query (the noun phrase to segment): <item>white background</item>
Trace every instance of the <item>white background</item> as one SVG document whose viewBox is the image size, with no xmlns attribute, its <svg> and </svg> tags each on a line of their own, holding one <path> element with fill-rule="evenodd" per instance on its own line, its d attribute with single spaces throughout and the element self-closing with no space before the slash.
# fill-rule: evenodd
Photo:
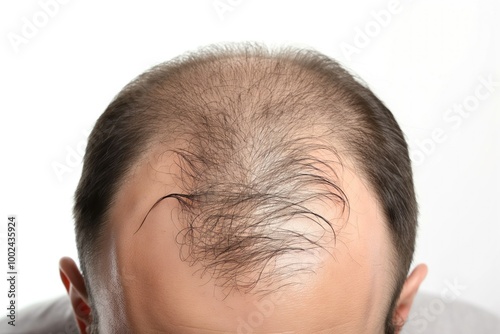
<svg viewBox="0 0 500 334">
<path fill-rule="evenodd" d="M 494 1 L 402 1 L 395 8 L 390 1 L 270 1 L 263 0 L 145 1 L 70 1 L 46 8 L 42 5 L 56 0 L 3 1 L 0 6 L 0 119 L 1 123 L 0 271 L 6 273 L 6 220 L 9 213 L 18 215 L 19 307 L 64 293 L 58 272 L 58 259 L 63 256 L 77 257 L 73 231 L 72 197 L 81 172 L 81 157 L 88 132 L 115 94 L 132 78 L 153 65 L 200 46 L 222 41 L 260 41 L 273 45 L 290 44 L 313 47 L 337 59 L 363 78 L 394 113 L 406 134 L 411 147 L 420 208 L 420 228 L 415 263 L 426 262 L 431 270 L 421 289 L 440 295 L 450 281 L 464 286 L 458 298 L 500 315 L 500 176 L 500 134 L 499 5 Z M 5 309 L 7 285 L 0 274 L 0 309 Z M 57 174 L 53 166 L 66 167 Z M 462 107 L 463 115 L 455 112 Z"/>
</svg>

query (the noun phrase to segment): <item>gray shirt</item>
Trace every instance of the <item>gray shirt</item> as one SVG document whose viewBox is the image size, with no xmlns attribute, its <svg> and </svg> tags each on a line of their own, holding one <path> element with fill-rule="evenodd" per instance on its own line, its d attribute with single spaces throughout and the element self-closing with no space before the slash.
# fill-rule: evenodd
<svg viewBox="0 0 500 334">
<path fill-rule="evenodd" d="M 494 315 L 470 304 L 457 300 L 447 300 L 436 296 L 425 294 L 420 294 L 415 301 L 408 320 L 403 330 L 402 334 L 425 334 L 429 333 L 444 334 L 500 334 L 500 317 Z M 75 322 L 67 296 L 62 296 L 48 301 L 32 305 L 19 311 L 15 328 L 7 324 L 8 318 L 4 318 L 0 324 L 0 334 L 79 334 L 78 329 Z"/>
</svg>

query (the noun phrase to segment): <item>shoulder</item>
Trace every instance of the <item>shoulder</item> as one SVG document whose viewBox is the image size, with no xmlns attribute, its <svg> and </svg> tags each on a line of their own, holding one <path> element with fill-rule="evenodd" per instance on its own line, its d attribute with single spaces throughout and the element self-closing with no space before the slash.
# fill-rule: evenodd
<svg viewBox="0 0 500 334">
<path fill-rule="evenodd" d="M 28 307 L 21 308 L 16 316 L 15 326 L 10 325 L 7 321 L 0 322 L 0 333 L 13 334 L 17 333 L 28 334 L 38 334 L 40 333 L 55 334 L 63 333 L 68 334 L 78 334 L 79 332 L 74 319 L 68 297 L 65 295 L 60 297 L 34 304 Z"/>
<path fill-rule="evenodd" d="M 468 334 L 472 333 L 479 334 L 483 334 L 500 333 L 500 317 L 455 297 L 447 296 L 442 296 L 422 293 L 417 296 L 407 321 L 401 334 L 441 333 L 439 334 Z"/>
</svg>

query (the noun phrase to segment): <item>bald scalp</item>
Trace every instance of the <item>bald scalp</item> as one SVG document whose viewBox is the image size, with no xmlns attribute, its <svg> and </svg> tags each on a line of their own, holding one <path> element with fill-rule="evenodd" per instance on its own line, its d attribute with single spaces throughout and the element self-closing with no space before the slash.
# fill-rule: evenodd
<svg viewBox="0 0 500 334">
<path fill-rule="evenodd" d="M 348 219 L 349 202 L 340 186 L 337 173 L 345 156 L 353 160 L 381 203 L 391 235 L 394 251 L 394 296 L 398 295 L 413 257 L 417 211 L 410 162 L 404 137 L 392 114 L 374 94 L 333 60 L 315 51 L 285 48 L 274 51 L 254 44 L 207 47 L 154 67 L 127 85 L 113 101 L 99 119 L 89 139 L 82 176 L 75 197 L 75 214 L 78 250 L 84 274 L 98 253 L 110 203 L 130 170 L 146 153 L 161 145 L 176 156 L 182 171 L 179 181 L 183 193 L 164 195 L 152 207 L 165 198 L 175 197 L 181 205 L 184 227 L 177 237 L 181 258 L 189 264 L 202 264 L 202 275 L 210 274 L 221 287 L 259 293 L 292 283 L 290 279 L 300 271 L 311 272 L 315 269 L 306 263 L 280 262 L 280 258 L 294 258 L 294 254 L 313 253 L 335 238 L 338 230 Z M 323 217 L 312 209 L 316 202 L 327 202 L 338 208 L 339 217 Z M 287 222 L 299 218 L 324 232 L 311 234 L 290 227 Z M 336 157 L 330 160 L 318 159 L 318 152 L 327 152 L 319 155 Z M 142 224 L 138 222 L 138 234 Z"/>
<path fill-rule="evenodd" d="M 284 285 L 293 284 L 292 278 L 303 272 L 314 272 L 313 264 L 299 262 L 303 253 L 313 254 L 336 237 L 336 230 L 346 221 L 347 199 L 338 182 L 334 167 L 342 165 L 332 141 L 332 129 L 324 125 L 329 122 L 324 106 L 329 96 L 321 96 L 315 84 L 317 75 L 284 59 L 279 60 L 267 58 L 253 50 L 254 54 L 236 55 L 214 59 L 208 53 L 204 59 L 182 60 L 183 70 L 161 76 L 161 80 L 145 86 L 155 88 L 142 96 L 149 101 L 148 112 L 161 117 L 157 122 L 166 126 L 159 131 L 161 140 L 167 148 L 175 140 L 175 148 L 169 148 L 177 157 L 182 175 L 179 181 L 184 193 L 169 195 L 178 199 L 182 209 L 182 220 L 185 226 L 176 239 L 181 246 L 181 258 L 191 264 L 201 263 L 203 268 L 201 275 L 210 274 L 221 287 L 259 293 Z M 333 222 L 310 208 L 317 202 L 329 203 L 331 207 L 340 206 L 340 216 Z M 308 222 L 320 228 L 308 233 L 290 227 L 290 220 Z M 338 157 L 330 161 L 319 160 L 319 155 Z M 161 67 L 150 71 L 154 76 Z"/>
</svg>

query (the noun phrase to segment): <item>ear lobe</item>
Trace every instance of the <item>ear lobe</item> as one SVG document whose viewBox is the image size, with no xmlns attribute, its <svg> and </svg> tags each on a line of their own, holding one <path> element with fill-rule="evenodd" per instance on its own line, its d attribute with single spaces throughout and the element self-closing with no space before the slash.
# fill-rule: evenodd
<svg viewBox="0 0 500 334">
<path fill-rule="evenodd" d="M 86 329 L 91 324 L 91 318 L 90 316 L 91 310 L 89 306 L 87 292 L 83 278 L 75 262 L 70 257 L 62 257 L 59 263 L 59 268 L 61 279 L 69 296 L 74 315 L 81 333 L 87 333 Z"/>
<path fill-rule="evenodd" d="M 404 284 L 399 298 L 396 306 L 393 321 L 397 324 L 402 326 L 406 321 L 409 315 L 412 304 L 420 286 L 427 274 L 428 270 L 427 266 L 425 264 L 421 264 L 417 266 L 407 278 Z"/>
</svg>

